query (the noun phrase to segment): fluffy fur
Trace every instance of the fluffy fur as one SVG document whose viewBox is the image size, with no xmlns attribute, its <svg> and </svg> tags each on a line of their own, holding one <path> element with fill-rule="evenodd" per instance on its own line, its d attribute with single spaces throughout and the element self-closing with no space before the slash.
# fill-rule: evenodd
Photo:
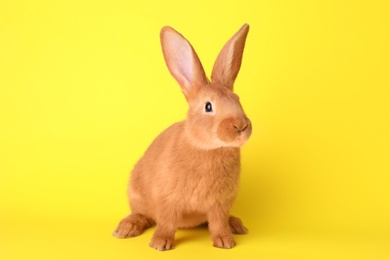
<svg viewBox="0 0 390 260">
<path fill-rule="evenodd" d="M 214 246 L 222 248 L 232 248 L 235 244 L 232 233 L 245 234 L 247 230 L 239 218 L 228 215 L 238 189 L 240 166 L 240 148 L 250 137 L 252 129 L 251 121 L 245 115 L 237 95 L 233 93 L 233 85 L 240 68 L 246 37 L 250 27 L 246 23 L 225 45 L 218 56 L 212 72 L 211 82 L 207 79 L 199 58 L 190 44 L 183 36 L 170 27 L 164 27 L 161 31 L 161 41 L 163 53 L 168 69 L 179 84 L 189 104 L 189 108 L 186 120 L 173 124 L 155 139 L 133 169 L 129 186 L 129 200 L 132 213 L 121 221 L 113 234 L 118 238 L 136 237 L 151 226 L 157 224 L 150 246 L 158 250 L 172 249 L 174 245 L 174 236 L 177 229 L 192 227 L 207 223 L 210 231 Z M 207 112 L 204 105 L 211 102 L 212 110 Z"/>
</svg>

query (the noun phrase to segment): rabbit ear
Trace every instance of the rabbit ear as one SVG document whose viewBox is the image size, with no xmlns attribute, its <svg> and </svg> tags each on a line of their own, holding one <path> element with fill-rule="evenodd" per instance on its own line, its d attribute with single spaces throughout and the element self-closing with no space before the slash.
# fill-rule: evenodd
<svg viewBox="0 0 390 260">
<path fill-rule="evenodd" d="M 167 66 L 170 72 L 179 84 L 186 98 L 197 89 L 208 83 L 208 81 L 201 63 L 191 44 L 179 33 L 170 27 L 163 27 L 160 34 L 160 38 L 164 57 Z"/>
<path fill-rule="evenodd" d="M 234 82 L 237 76 L 240 69 L 243 53 L 245 45 L 245 41 L 249 30 L 249 24 L 244 24 L 241 28 L 224 46 L 220 52 L 214 64 L 214 65 L 211 77 L 211 82 L 221 84 L 233 90 Z"/>
</svg>

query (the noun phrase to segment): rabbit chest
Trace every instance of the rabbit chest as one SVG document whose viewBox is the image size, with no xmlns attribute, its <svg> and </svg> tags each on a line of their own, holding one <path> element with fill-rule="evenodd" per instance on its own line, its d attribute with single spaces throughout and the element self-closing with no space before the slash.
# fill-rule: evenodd
<svg viewBox="0 0 390 260">
<path fill-rule="evenodd" d="M 215 150 L 205 151 L 193 151 L 191 157 L 181 158 L 171 161 L 166 173 L 170 178 L 167 179 L 167 184 L 162 190 L 165 198 L 171 203 L 176 205 L 186 211 L 207 212 L 207 210 L 215 204 L 231 204 L 235 198 L 238 186 L 240 166 L 239 148 L 220 148 Z"/>
</svg>

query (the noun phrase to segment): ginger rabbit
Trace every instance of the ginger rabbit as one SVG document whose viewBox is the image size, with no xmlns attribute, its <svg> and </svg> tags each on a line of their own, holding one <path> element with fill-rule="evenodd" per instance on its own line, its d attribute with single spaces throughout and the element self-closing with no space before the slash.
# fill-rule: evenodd
<svg viewBox="0 0 390 260">
<path fill-rule="evenodd" d="M 132 213 L 120 222 L 113 235 L 118 238 L 126 238 L 138 236 L 151 226 L 157 224 L 150 246 L 158 250 L 168 250 L 173 248 L 175 233 L 178 228 L 188 228 L 207 223 L 214 246 L 222 248 L 232 248 L 235 244 L 232 233 L 243 234 L 248 232 L 239 218 L 228 215 L 238 189 L 240 166 L 240 147 L 251 137 L 252 125 L 243 110 L 238 97 L 233 91 L 234 82 L 240 69 L 245 42 L 250 27 L 245 23 L 240 30 L 227 42 L 218 55 L 212 70 L 211 81 L 207 78 L 199 58 L 190 44 L 182 35 L 170 27 L 163 27 L 160 35 L 163 54 L 167 67 L 180 86 L 189 105 L 189 109 L 185 120 L 174 124 L 161 133 L 152 143 L 132 171 L 128 192 Z"/>
</svg>

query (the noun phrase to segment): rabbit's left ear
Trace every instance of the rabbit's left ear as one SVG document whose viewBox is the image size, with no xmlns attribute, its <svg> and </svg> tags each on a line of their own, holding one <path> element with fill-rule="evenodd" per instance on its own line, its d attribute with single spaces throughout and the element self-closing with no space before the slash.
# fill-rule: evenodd
<svg viewBox="0 0 390 260">
<path fill-rule="evenodd" d="M 160 37 L 162 49 L 166 64 L 170 72 L 179 84 L 183 92 L 187 99 L 192 95 L 194 95 L 198 89 L 209 83 L 201 63 L 196 53 L 190 43 L 179 33 L 172 28 L 167 26 L 161 29 Z"/>
<path fill-rule="evenodd" d="M 214 64 L 211 77 L 211 82 L 221 84 L 229 89 L 233 90 L 234 82 L 237 76 L 241 66 L 242 58 L 245 45 L 245 41 L 249 30 L 249 24 L 244 24 L 241 28 L 224 46 L 220 52 Z"/>
</svg>

